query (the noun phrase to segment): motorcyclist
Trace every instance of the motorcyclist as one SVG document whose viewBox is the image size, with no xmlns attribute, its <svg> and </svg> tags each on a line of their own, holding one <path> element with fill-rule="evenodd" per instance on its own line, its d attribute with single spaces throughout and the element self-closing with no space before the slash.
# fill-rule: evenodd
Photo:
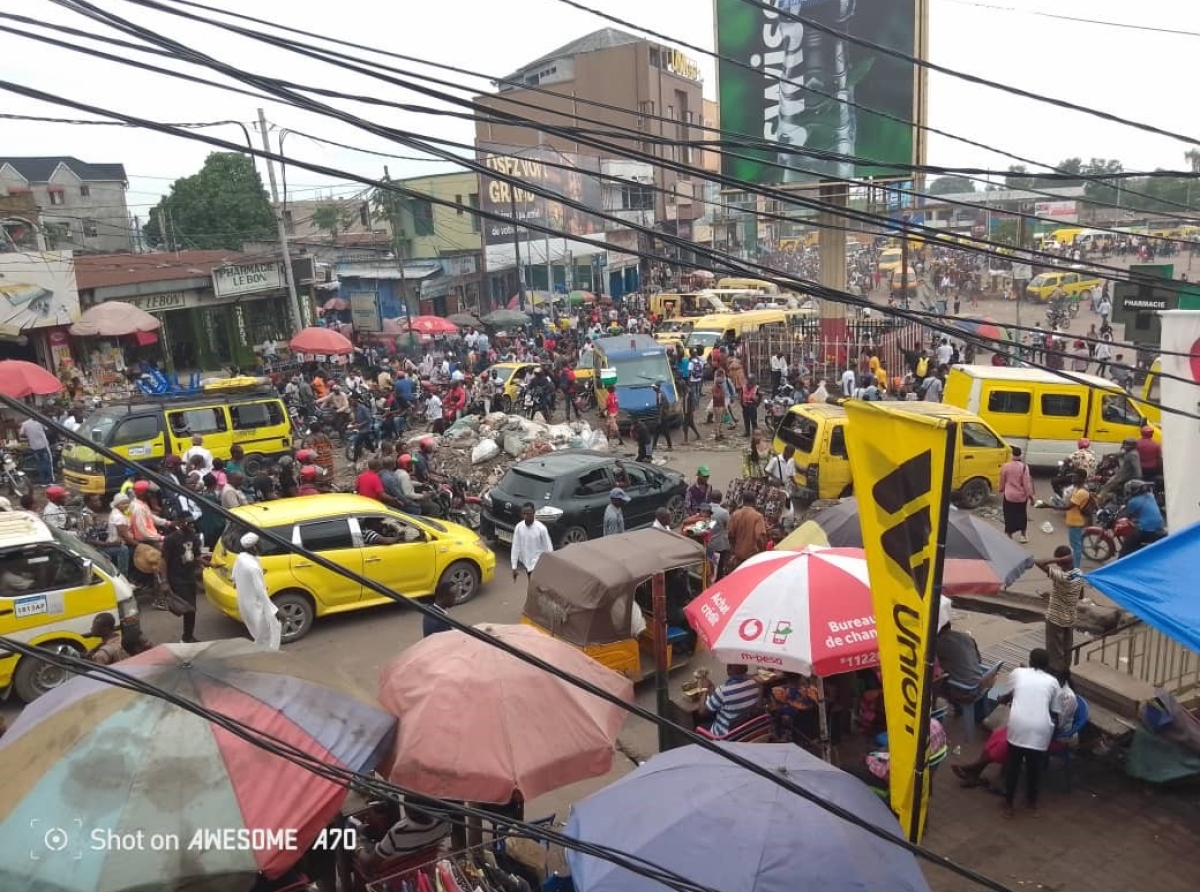
<svg viewBox="0 0 1200 892">
<path fill-rule="evenodd" d="M 1129 437 L 1122 442 L 1120 462 L 1113 475 L 1100 491 L 1099 501 L 1103 502 L 1112 495 L 1120 491 L 1121 487 L 1132 481 L 1142 479 L 1140 460 L 1136 448 L 1137 442 L 1135 438 Z"/>
<path fill-rule="evenodd" d="M 412 478 L 414 471 L 415 465 L 412 455 L 405 453 L 397 457 L 395 474 L 396 486 L 399 493 L 398 499 L 402 508 L 416 514 L 424 514 L 424 507 L 432 497 L 430 493 L 417 490 Z"/>
<path fill-rule="evenodd" d="M 353 445 L 353 457 L 356 462 L 360 459 L 364 448 L 371 439 L 373 416 L 369 403 L 365 400 L 355 400 L 353 406 L 355 431 Z"/>
<path fill-rule="evenodd" d="M 535 370 L 533 379 L 529 386 L 536 410 L 542 412 L 544 416 L 548 418 L 552 412 L 554 397 L 554 383 L 540 366 Z"/>
<path fill-rule="evenodd" d="M 349 395 L 338 385 L 334 385 L 329 395 L 317 401 L 318 406 L 329 409 L 332 413 L 332 424 L 339 435 L 343 435 L 346 428 L 352 420 L 352 412 Z"/>
<path fill-rule="evenodd" d="M 1075 470 L 1083 471 L 1087 478 L 1094 476 L 1099 464 L 1099 457 L 1090 449 L 1090 439 L 1081 437 L 1077 442 L 1077 449 L 1060 464 L 1059 471 L 1051 480 L 1051 485 L 1054 492 L 1061 495 L 1065 486 L 1071 483 Z"/>
<path fill-rule="evenodd" d="M 431 437 L 424 437 L 419 441 L 417 454 L 413 458 L 413 475 L 418 482 L 432 484 L 446 482 L 447 478 L 436 471 L 434 464 L 434 454 L 436 447 L 436 441 Z"/>
<path fill-rule="evenodd" d="M 455 421 L 466 407 L 467 397 L 463 382 L 459 380 L 452 383 L 443 400 L 443 417 L 448 424 Z"/>
<path fill-rule="evenodd" d="M 1140 432 L 1141 436 L 1136 443 L 1136 449 L 1140 462 L 1142 478 L 1148 482 L 1157 486 L 1163 474 L 1162 447 L 1154 438 L 1155 429 L 1150 424 L 1142 427 Z"/>
<path fill-rule="evenodd" d="M 1141 479 L 1132 479 L 1125 484 L 1124 491 L 1127 498 L 1127 503 L 1123 513 L 1134 524 L 1135 532 L 1124 541 L 1121 556 L 1125 557 L 1166 536 L 1165 522 L 1161 511 L 1153 494 L 1152 485 Z"/>
</svg>

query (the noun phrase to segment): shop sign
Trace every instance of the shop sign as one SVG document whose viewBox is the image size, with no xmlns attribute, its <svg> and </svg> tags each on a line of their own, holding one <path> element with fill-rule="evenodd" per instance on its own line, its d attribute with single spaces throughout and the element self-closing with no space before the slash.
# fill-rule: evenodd
<svg viewBox="0 0 1200 892">
<path fill-rule="evenodd" d="M 700 80 L 700 69 L 698 64 L 679 50 L 664 48 L 663 52 L 665 56 L 667 70 L 676 75 L 692 80 Z"/>
<path fill-rule="evenodd" d="M 377 292 L 373 291 L 350 292 L 349 298 L 352 328 L 356 331 L 375 332 L 381 332 L 383 327 Z"/>
<path fill-rule="evenodd" d="M 164 312 L 183 309 L 188 305 L 187 297 L 184 292 L 174 292 L 161 294 L 145 295 L 132 298 L 128 302 L 147 312 Z"/>
<path fill-rule="evenodd" d="M 280 289 L 286 287 L 286 279 L 281 261 L 263 263 L 233 264 L 212 270 L 213 289 L 216 296 L 221 298 Z"/>
</svg>

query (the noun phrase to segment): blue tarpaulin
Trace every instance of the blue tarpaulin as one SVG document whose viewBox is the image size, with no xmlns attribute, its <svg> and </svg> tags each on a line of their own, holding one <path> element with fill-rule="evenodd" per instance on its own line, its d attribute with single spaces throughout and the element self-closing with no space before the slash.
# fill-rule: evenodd
<svg viewBox="0 0 1200 892">
<path fill-rule="evenodd" d="M 1196 523 L 1126 557 L 1086 575 L 1088 582 L 1119 605 L 1159 631 L 1195 651 L 1200 652 L 1200 600 L 1185 582 L 1200 564 L 1200 523 Z"/>
</svg>

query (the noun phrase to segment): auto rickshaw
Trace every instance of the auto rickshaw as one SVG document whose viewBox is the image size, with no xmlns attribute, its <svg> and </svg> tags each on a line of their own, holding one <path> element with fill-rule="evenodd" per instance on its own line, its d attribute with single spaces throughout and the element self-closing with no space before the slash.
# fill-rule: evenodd
<svg viewBox="0 0 1200 892">
<path fill-rule="evenodd" d="M 555 552 L 543 554 L 531 575 L 521 621 L 581 649 L 596 661 L 636 682 L 654 675 L 655 623 L 652 616 L 651 585 L 656 574 L 664 573 L 667 598 L 667 659 L 671 671 L 688 663 L 695 649 L 696 636 L 683 617 L 683 607 L 706 587 L 708 564 L 704 546 L 693 539 L 660 530 L 647 529 L 574 544 Z M 645 619 L 645 629 L 635 636 L 633 610 L 640 610 Z"/>
</svg>

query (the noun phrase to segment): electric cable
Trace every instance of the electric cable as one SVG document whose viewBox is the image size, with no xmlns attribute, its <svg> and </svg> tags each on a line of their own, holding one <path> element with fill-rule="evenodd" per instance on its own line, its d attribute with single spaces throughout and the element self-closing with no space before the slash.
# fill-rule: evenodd
<svg viewBox="0 0 1200 892">
<path fill-rule="evenodd" d="M 1200 31 L 1195 31 L 1157 26 L 1097 19 L 1031 9 L 1025 9 L 969 0 L 945 0 L 956 5 L 1035 16 L 1061 21 L 1094 25 L 1175 36 L 1192 37 L 1200 37 Z"/>
<path fill-rule="evenodd" d="M 467 625 L 451 615 L 391 590 L 379 582 L 342 566 L 324 556 L 292 541 L 216 503 L 205 501 L 201 509 L 211 511 L 288 553 L 300 556 L 323 570 L 336 574 L 423 615 L 435 617 L 452 628 L 495 648 L 656 726 L 669 729 L 689 741 L 787 790 L 848 823 L 995 892 L 1014 892 L 1001 884 L 884 828 L 877 827 L 854 813 L 796 784 L 788 776 L 756 764 L 719 744 L 603 689 L 487 633 L 485 629 Z M 126 468 L 136 468 L 143 478 L 176 495 L 191 498 L 195 494 L 172 476 L 165 476 L 136 463 L 106 446 L 89 440 L 84 434 L 67 428 L 35 408 L 0 392 L 0 404 L 12 411 L 35 419 L 61 437 L 86 447 L 108 461 Z M 179 131 L 206 139 L 213 139 L 195 131 Z"/>
</svg>

